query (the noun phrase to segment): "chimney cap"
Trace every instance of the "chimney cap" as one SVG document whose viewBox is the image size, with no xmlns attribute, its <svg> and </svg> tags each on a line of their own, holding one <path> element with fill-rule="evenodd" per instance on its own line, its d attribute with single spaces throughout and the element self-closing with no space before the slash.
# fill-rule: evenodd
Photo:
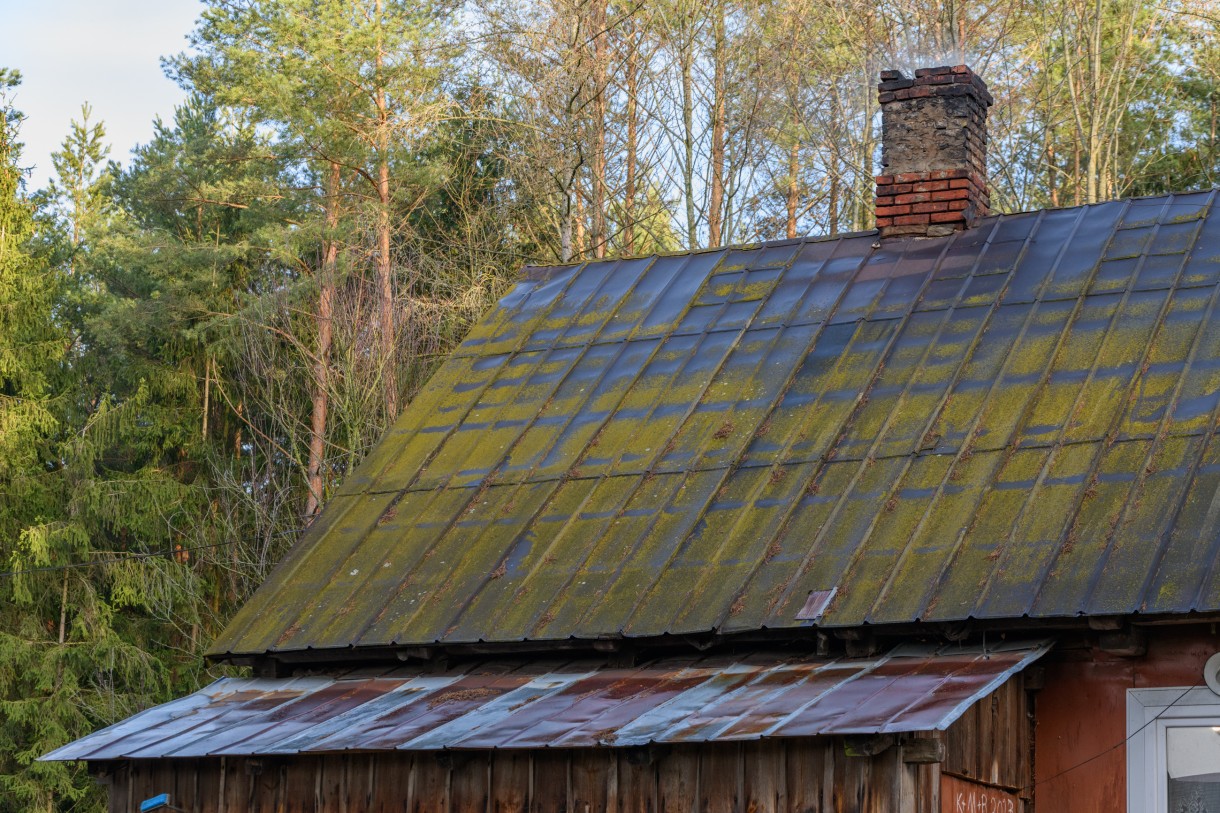
<svg viewBox="0 0 1220 813">
<path fill-rule="evenodd" d="M 908 78 L 900 69 L 881 70 L 878 88 L 880 105 L 896 101 L 933 96 L 950 96 L 967 95 L 975 97 L 987 107 L 995 103 L 984 81 L 967 66 L 963 65 L 928 67 L 916 69 L 913 78 Z"/>
</svg>

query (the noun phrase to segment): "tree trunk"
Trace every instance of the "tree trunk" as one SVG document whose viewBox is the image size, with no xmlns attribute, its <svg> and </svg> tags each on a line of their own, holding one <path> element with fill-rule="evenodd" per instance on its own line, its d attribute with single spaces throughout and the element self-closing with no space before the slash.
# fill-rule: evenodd
<svg viewBox="0 0 1220 813">
<path fill-rule="evenodd" d="M 856 173 L 858 178 L 857 192 L 854 203 L 853 230 L 858 231 L 874 227 L 875 210 L 872 204 L 874 180 L 869 172 Z M 863 70 L 862 95 L 862 108 L 864 112 L 864 121 L 869 122 L 873 121 L 873 113 L 876 96 L 873 86 L 873 72 L 866 59 Z M 866 126 L 856 166 L 872 167 L 875 142 L 872 126 Z"/>
<path fill-rule="evenodd" d="M 838 151 L 840 124 L 844 118 L 842 101 L 837 85 L 833 85 L 830 89 L 832 117 L 832 125 L 826 147 L 825 158 L 829 180 L 827 217 L 828 221 L 828 235 L 833 236 L 838 235 L 841 213 L 841 157 Z"/>
<path fill-rule="evenodd" d="M 607 234 L 605 204 L 606 198 L 606 144 L 607 114 L 606 91 L 607 80 L 606 13 L 606 0 L 595 0 L 590 11 L 590 24 L 593 36 L 593 112 L 592 116 L 593 136 L 591 168 L 591 242 L 594 258 L 605 258 L 607 247 Z"/>
<path fill-rule="evenodd" d="M 625 24 L 628 50 L 625 63 L 626 99 L 626 155 L 623 228 L 624 252 L 629 255 L 634 253 L 634 236 L 636 212 L 636 181 L 638 109 L 638 84 L 637 41 L 633 18 L 629 18 Z"/>
<path fill-rule="evenodd" d="M 840 179 L 837 170 L 830 172 L 830 186 L 828 194 L 828 231 L 830 236 L 834 236 L 838 234 L 840 214 Z"/>
<path fill-rule="evenodd" d="M 576 258 L 584 258 L 586 250 L 586 226 L 584 204 L 584 192 L 582 184 L 577 180 L 573 193 L 575 205 L 574 230 L 574 250 Z"/>
<path fill-rule="evenodd" d="M 799 199 L 799 190 L 797 180 L 799 168 L 799 143 L 794 140 L 789 149 L 787 194 L 786 199 L 787 216 L 786 237 L 790 239 L 797 237 L 797 214 Z"/>
<path fill-rule="evenodd" d="M 239 401 L 235 409 L 236 414 L 238 419 L 238 423 L 234 435 L 234 461 L 240 461 L 244 442 L 241 423 L 244 412 L 244 402 Z"/>
<path fill-rule="evenodd" d="M 208 436 L 210 408 L 211 358 L 205 355 L 205 376 L 202 407 L 202 417 L 201 438 L 206 442 Z"/>
<path fill-rule="evenodd" d="M 724 217 L 725 179 L 724 175 L 725 165 L 726 92 L 725 65 L 726 54 L 725 41 L 725 25 L 723 4 L 717 2 L 713 36 L 713 64 L 712 140 L 710 157 L 711 185 L 708 212 L 709 246 L 713 247 L 721 245 Z"/>
<path fill-rule="evenodd" d="M 797 237 L 797 225 L 800 187 L 799 183 L 800 155 L 802 128 L 801 80 L 796 57 L 799 52 L 799 27 L 791 20 L 787 46 L 788 53 L 787 64 L 787 103 L 789 114 L 789 134 L 788 171 L 786 197 L 786 237 L 790 239 Z"/>
<path fill-rule="evenodd" d="M 681 56 L 683 135 L 683 145 L 684 149 L 682 170 L 687 224 L 687 241 L 689 250 L 698 248 L 696 207 L 694 197 L 694 159 L 695 141 L 693 111 L 693 60 L 694 46 L 693 37 L 694 20 L 687 21 L 689 27 L 685 34 L 685 40 Z"/>
<path fill-rule="evenodd" d="M 379 304 L 379 328 L 384 381 L 386 419 L 391 423 L 398 417 L 398 400 L 396 366 L 393 283 L 392 275 L 389 202 L 389 173 L 388 162 L 383 156 L 378 167 L 378 194 L 380 207 L 378 229 L 378 262 L 377 273 Z"/>
<path fill-rule="evenodd" d="M 1079 139 L 1073 140 L 1073 205 L 1079 205 L 1083 202 L 1082 198 L 1081 181 L 1081 147 Z"/>
<path fill-rule="evenodd" d="M 570 187 L 564 193 L 564 201 L 560 221 L 560 262 L 565 263 L 571 262 L 573 255 L 573 196 Z"/>
<path fill-rule="evenodd" d="M 1049 137 L 1046 149 L 1046 158 L 1048 169 L 1048 191 L 1050 206 L 1057 209 L 1060 205 L 1060 197 L 1057 183 L 1058 179 L 1058 169 L 1056 163 L 1056 155 L 1053 143 L 1049 143 Z"/>
<path fill-rule="evenodd" d="M 384 62 L 383 45 L 381 41 L 382 0 L 376 0 L 375 9 L 377 17 L 377 39 L 374 65 L 377 76 L 375 102 L 378 119 L 378 145 L 379 155 L 377 171 L 378 222 L 377 229 L 378 256 L 377 271 L 379 306 L 379 320 L 380 350 L 384 388 L 384 399 L 387 423 L 392 423 L 398 416 L 397 368 L 395 346 L 394 303 L 391 254 L 390 191 L 388 158 L 389 146 L 389 117 L 384 84 L 381 79 Z"/>
<path fill-rule="evenodd" d="M 1089 45 L 1090 55 L 1089 63 L 1090 75 L 1090 85 L 1089 90 L 1090 106 L 1086 176 L 1086 203 L 1096 203 L 1099 199 L 1099 190 L 1098 185 L 1100 162 L 1101 140 L 1100 128 L 1101 102 L 1099 95 L 1102 87 L 1101 76 L 1101 40 L 1103 20 L 1102 0 L 1097 0 L 1095 7 L 1095 16 L 1093 30 Z"/>
<path fill-rule="evenodd" d="M 325 442 L 329 401 L 329 379 L 333 324 L 333 312 L 336 287 L 338 246 L 336 234 L 339 218 L 339 189 L 341 178 L 339 163 L 331 162 L 327 181 L 325 222 L 327 230 L 323 244 L 323 255 L 315 317 L 317 332 L 317 345 L 314 359 L 312 404 L 307 471 L 308 492 L 304 514 L 307 522 L 320 510 L 324 490 L 324 467 Z"/>
<path fill-rule="evenodd" d="M 67 610 L 68 590 L 69 584 L 68 569 L 64 567 L 62 579 L 62 591 L 58 633 L 58 642 L 61 647 L 66 642 L 66 630 Z M 62 662 L 59 667 L 62 669 Z"/>
<path fill-rule="evenodd" d="M 1209 125 L 1209 138 L 1207 154 L 1208 158 L 1206 165 L 1207 169 L 1207 185 L 1215 185 L 1214 169 L 1216 165 L 1218 123 L 1220 123 L 1220 107 L 1214 95 L 1209 100 L 1209 110 L 1210 114 Z"/>
</svg>

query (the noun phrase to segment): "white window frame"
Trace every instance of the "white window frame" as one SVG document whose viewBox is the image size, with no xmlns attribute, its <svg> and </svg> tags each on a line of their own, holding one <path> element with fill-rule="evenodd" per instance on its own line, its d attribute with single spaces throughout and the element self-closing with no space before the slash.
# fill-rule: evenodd
<svg viewBox="0 0 1220 813">
<path fill-rule="evenodd" d="M 1220 726 L 1220 697 L 1207 688 L 1173 687 L 1175 688 L 1133 689 L 1127 691 L 1127 789 L 1129 813 L 1167 813 L 1167 772 L 1166 733 L 1169 728 L 1187 726 Z"/>
</svg>

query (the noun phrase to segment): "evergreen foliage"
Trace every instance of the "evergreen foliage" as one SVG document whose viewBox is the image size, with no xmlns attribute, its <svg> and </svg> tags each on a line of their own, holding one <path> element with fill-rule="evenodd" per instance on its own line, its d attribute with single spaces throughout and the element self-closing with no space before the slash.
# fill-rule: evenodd
<svg viewBox="0 0 1220 813">
<path fill-rule="evenodd" d="M 1220 38 L 1206 2 L 1186 0 L 1172 8 L 1139 0 L 1060 0 L 984 8 L 959 3 L 832 0 L 812 8 L 799 0 L 659 0 L 645 4 L 590 0 L 466 3 L 443 0 L 206 0 L 188 54 L 168 57 L 166 69 L 191 95 L 123 167 L 110 160 L 104 126 L 86 105 L 53 158 L 54 181 L 34 195 L 24 188 L 14 71 L 0 74 L 0 811 L 101 810 L 102 794 L 79 766 L 33 761 L 55 746 L 199 685 L 217 672 L 199 654 L 476 318 L 508 289 L 520 265 L 697 248 L 707 244 L 867 228 L 871 222 L 878 69 L 965 60 L 980 68 L 998 101 L 991 118 L 993 201 L 1003 210 L 1069 205 L 1115 196 L 1215 186 L 1220 175 Z"/>
</svg>

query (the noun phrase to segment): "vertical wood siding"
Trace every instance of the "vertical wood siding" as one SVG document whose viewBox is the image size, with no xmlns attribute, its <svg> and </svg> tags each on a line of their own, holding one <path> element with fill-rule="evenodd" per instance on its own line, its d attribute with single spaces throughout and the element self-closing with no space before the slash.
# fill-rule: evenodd
<svg viewBox="0 0 1220 813">
<path fill-rule="evenodd" d="M 224 758 L 189 761 L 136 761 L 111 765 L 111 813 L 135 813 L 141 800 L 163 792 L 171 792 L 174 805 L 190 813 L 576 813 L 766 813 L 838 811 L 936 813 L 934 794 L 927 793 L 936 766 L 904 765 L 899 747 L 870 758 L 846 757 L 838 741 L 793 740 L 677 747 L 661 752 L 649 763 L 644 753 L 617 749 L 557 752 L 484 752 L 468 754 L 362 754 L 264 759 Z"/>
<path fill-rule="evenodd" d="M 1030 759 L 1032 728 L 1029 700 L 1021 676 L 1017 676 L 973 706 L 951 727 L 945 740 L 946 754 L 943 770 L 958 777 L 997 786 L 1006 790 L 1028 794 L 1032 776 Z"/>
</svg>

